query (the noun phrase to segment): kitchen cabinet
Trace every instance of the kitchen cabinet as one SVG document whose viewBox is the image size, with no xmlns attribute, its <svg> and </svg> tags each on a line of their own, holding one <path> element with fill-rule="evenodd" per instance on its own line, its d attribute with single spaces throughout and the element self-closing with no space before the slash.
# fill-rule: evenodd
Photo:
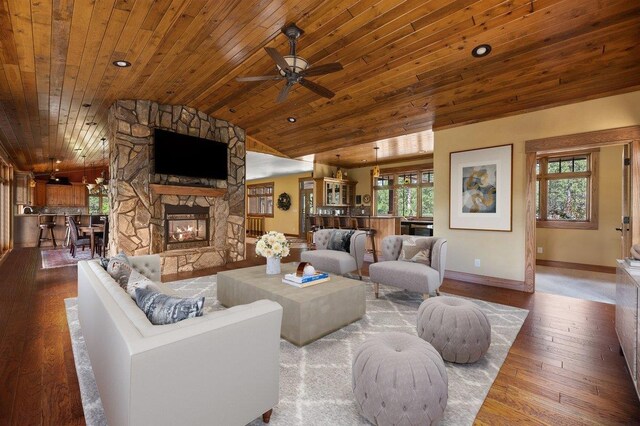
<svg viewBox="0 0 640 426">
<path fill-rule="evenodd" d="M 88 196 L 87 189 L 86 185 L 82 184 L 77 184 L 72 184 L 73 190 L 73 206 L 82 207 L 86 207 L 88 202 Z"/>
<path fill-rule="evenodd" d="M 36 187 L 35 185 L 34 195 L 32 203 L 36 206 L 46 206 L 46 189 L 47 185 L 46 182 L 40 181 L 36 181 Z"/>
<path fill-rule="evenodd" d="M 87 194 L 85 185 L 81 184 L 74 184 L 70 185 L 47 185 L 46 190 L 46 205 L 54 207 L 83 207 L 87 205 Z"/>
<path fill-rule="evenodd" d="M 640 271 L 634 268 L 628 267 L 625 262 L 619 260 L 618 263 L 616 277 L 616 306 L 615 327 L 623 354 L 636 391 L 640 397 L 640 316 L 638 312 L 640 307 Z"/>
<path fill-rule="evenodd" d="M 14 176 L 15 184 L 15 204 L 22 205 L 28 205 L 32 204 L 32 188 L 30 187 L 30 183 L 32 179 L 31 173 L 27 172 L 16 172 Z"/>
<path fill-rule="evenodd" d="M 316 200 L 318 200 L 321 206 L 348 206 L 354 204 L 355 188 L 357 182 L 332 178 L 323 178 L 321 179 L 315 179 Z"/>
</svg>

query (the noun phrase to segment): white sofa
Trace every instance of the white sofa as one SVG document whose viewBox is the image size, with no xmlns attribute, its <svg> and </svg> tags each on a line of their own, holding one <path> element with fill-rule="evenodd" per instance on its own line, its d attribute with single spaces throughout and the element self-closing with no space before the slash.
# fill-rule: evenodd
<svg viewBox="0 0 640 426">
<path fill-rule="evenodd" d="M 209 425 L 244 425 L 272 409 L 279 401 L 279 362 L 282 307 L 275 302 L 264 300 L 215 312 L 169 325 L 157 326 L 152 325 L 130 296 L 124 292 L 96 261 L 80 261 L 78 265 L 78 313 L 83 334 L 108 424 L 112 426 L 125 425 L 174 425 L 178 424 Z M 133 267 L 156 282 L 160 280 L 160 260 L 158 255 L 130 257 Z"/>
</svg>

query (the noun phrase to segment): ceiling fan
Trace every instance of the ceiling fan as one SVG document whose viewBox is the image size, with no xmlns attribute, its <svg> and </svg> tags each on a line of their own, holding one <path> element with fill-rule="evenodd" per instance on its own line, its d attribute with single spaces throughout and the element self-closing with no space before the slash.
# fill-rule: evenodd
<svg viewBox="0 0 640 426">
<path fill-rule="evenodd" d="M 34 173 L 34 177 L 48 176 L 47 184 L 58 185 L 70 185 L 69 179 L 66 177 L 60 177 L 56 175 L 58 169 L 54 167 L 54 159 L 58 164 L 61 160 L 56 160 L 52 157 L 49 158 L 50 166 L 50 171 L 39 173 Z"/>
<path fill-rule="evenodd" d="M 335 94 L 327 88 L 306 79 L 308 77 L 326 74 L 342 70 L 343 68 L 340 63 L 331 63 L 310 67 L 308 61 L 296 54 L 297 39 L 305 32 L 294 24 L 289 24 L 281 30 L 289 39 L 290 51 L 289 55 L 282 56 L 276 49 L 268 47 L 263 48 L 274 61 L 279 74 L 266 76 L 257 76 L 237 77 L 236 80 L 240 82 L 246 82 L 276 80 L 285 80 L 286 84 L 281 90 L 277 98 L 277 102 L 280 103 L 286 99 L 292 86 L 297 83 L 321 96 L 328 98 L 332 98 Z"/>
</svg>

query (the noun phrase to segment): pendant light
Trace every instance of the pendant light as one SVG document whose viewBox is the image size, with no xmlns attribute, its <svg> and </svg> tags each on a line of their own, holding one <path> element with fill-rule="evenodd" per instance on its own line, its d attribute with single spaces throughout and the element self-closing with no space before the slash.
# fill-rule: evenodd
<svg viewBox="0 0 640 426">
<path fill-rule="evenodd" d="M 375 146 L 377 147 L 374 147 L 375 153 L 375 159 L 376 159 L 375 163 L 376 163 L 373 168 L 372 175 L 374 178 L 378 178 L 380 175 L 380 169 L 378 165 L 378 153 L 379 147 Z"/>
<path fill-rule="evenodd" d="M 94 189 L 96 185 L 92 183 L 90 183 L 86 184 L 87 187 L 89 192 L 91 193 Z M 93 163 L 92 161 L 90 168 L 90 174 L 93 167 Z"/>
<path fill-rule="evenodd" d="M 83 172 L 82 183 L 86 185 L 87 184 L 86 167 L 86 155 L 82 155 L 83 161 Z"/>
<path fill-rule="evenodd" d="M 103 183 L 105 179 L 105 175 L 104 170 L 100 173 L 102 174 L 95 179 L 96 184 L 100 185 L 103 184 Z M 101 138 L 102 144 L 102 157 L 103 163 L 105 159 L 104 156 L 104 143 L 106 139 L 105 137 Z"/>
<path fill-rule="evenodd" d="M 336 177 L 337 179 L 342 180 L 343 176 L 343 174 L 340 168 L 339 162 L 340 158 L 340 154 L 336 154 L 338 166 L 336 173 Z"/>
</svg>

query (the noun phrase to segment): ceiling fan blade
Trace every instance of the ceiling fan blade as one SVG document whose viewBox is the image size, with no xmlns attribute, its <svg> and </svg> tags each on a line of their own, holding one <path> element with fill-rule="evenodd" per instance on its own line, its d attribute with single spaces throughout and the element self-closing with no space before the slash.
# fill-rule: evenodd
<svg viewBox="0 0 640 426">
<path fill-rule="evenodd" d="M 288 82 L 282 89 L 279 94 L 276 102 L 278 103 L 282 103 L 287 97 L 291 87 L 292 87 L 292 84 Z"/>
<path fill-rule="evenodd" d="M 333 92 L 326 88 L 310 81 L 303 78 L 304 79 L 300 79 L 299 83 L 303 86 L 314 92 L 319 95 L 327 98 L 331 98 L 335 96 Z"/>
<path fill-rule="evenodd" d="M 339 63 L 329 63 L 307 69 L 301 72 L 301 76 L 310 76 L 321 75 L 339 71 L 343 69 L 342 65 Z"/>
<path fill-rule="evenodd" d="M 236 77 L 236 81 L 241 82 L 266 81 L 271 80 L 280 80 L 285 78 L 279 75 L 274 75 L 272 76 L 252 76 L 240 77 Z"/>
<path fill-rule="evenodd" d="M 284 58 L 276 49 L 268 47 L 264 47 L 265 50 L 269 55 L 276 63 L 281 68 L 288 71 L 292 71 L 291 70 L 288 64 Z"/>
</svg>

